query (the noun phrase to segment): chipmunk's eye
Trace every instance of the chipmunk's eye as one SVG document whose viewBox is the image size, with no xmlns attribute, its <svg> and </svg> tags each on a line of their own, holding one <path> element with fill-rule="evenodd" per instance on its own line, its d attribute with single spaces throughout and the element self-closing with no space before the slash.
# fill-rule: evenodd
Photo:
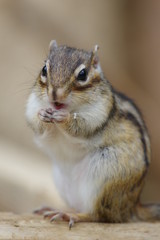
<svg viewBox="0 0 160 240">
<path fill-rule="evenodd" d="M 41 76 L 40 80 L 42 84 L 46 85 L 47 81 L 47 66 L 46 65 L 42 68 L 41 72 Z"/>
<path fill-rule="evenodd" d="M 41 77 L 47 77 L 47 69 L 46 64 L 42 69 L 41 75 L 43 76 Z"/>
<path fill-rule="evenodd" d="M 79 72 L 79 73 L 77 77 L 77 80 L 82 81 L 86 81 L 87 77 L 87 72 L 85 68 L 83 69 Z"/>
</svg>

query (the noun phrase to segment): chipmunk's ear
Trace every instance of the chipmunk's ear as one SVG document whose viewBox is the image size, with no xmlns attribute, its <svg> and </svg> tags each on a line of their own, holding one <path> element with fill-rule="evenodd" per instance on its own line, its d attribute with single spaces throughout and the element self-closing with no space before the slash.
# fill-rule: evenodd
<svg viewBox="0 0 160 240">
<path fill-rule="evenodd" d="M 95 68 L 97 68 L 99 63 L 99 60 L 97 52 L 99 48 L 99 46 L 97 45 L 95 45 L 93 50 L 92 53 L 92 63 Z"/>
<path fill-rule="evenodd" d="M 51 41 L 49 45 L 49 51 L 51 51 L 58 46 L 56 40 L 51 40 Z"/>
</svg>

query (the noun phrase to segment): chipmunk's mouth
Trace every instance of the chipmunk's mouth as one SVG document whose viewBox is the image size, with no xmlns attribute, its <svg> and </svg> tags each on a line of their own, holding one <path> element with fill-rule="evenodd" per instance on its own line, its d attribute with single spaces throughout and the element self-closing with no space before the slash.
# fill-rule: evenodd
<svg viewBox="0 0 160 240">
<path fill-rule="evenodd" d="M 54 101 L 54 106 L 56 109 L 57 110 L 63 109 L 67 107 L 67 105 L 63 103 L 55 102 Z"/>
</svg>

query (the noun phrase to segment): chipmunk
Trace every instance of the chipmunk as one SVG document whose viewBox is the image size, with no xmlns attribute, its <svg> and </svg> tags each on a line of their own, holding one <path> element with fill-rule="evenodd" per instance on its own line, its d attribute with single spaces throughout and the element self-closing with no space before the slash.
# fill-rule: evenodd
<svg viewBox="0 0 160 240">
<path fill-rule="evenodd" d="M 99 58 L 97 52 L 98 48 L 97 44 L 92 51 L 87 51 L 65 46 L 57 46 L 56 40 L 52 40 L 50 44 L 48 56 L 43 67 L 38 76 L 28 100 L 26 108 L 26 117 L 29 125 L 35 133 L 37 143 L 52 159 L 54 164 L 53 173 L 55 184 L 61 196 L 75 212 L 63 212 L 49 208 L 43 208 L 36 211 L 47 217 L 52 221 L 58 219 L 69 221 L 69 227 L 73 226 L 74 222 L 88 221 L 95 222 L 108 222 L 112 223 L 127 222 L 138 220 L 160 220 L 160 204 L 150 204 L 142 205 L 140 202 L 140 194 L 143 187 L 146 174 L 150 165 L 151 153 L 150 141 L 146 127 L 140 112 L 132 100 L 114 89 L 105 77 L 101 68 Z"/>
</svg>

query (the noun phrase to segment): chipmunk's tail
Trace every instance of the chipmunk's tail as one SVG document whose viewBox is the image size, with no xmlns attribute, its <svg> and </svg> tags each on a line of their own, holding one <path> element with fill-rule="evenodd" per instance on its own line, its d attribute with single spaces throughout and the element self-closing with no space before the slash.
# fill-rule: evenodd
<svg viewBox="0 0 160 240">
<path fill-rule="evenodd" d="M 146 221 L 160 221 L 160 204 L 138 204 L 136 208 L 136 213 L 138 214 L 136 214 L 139 220 Z"/>
</svg>

